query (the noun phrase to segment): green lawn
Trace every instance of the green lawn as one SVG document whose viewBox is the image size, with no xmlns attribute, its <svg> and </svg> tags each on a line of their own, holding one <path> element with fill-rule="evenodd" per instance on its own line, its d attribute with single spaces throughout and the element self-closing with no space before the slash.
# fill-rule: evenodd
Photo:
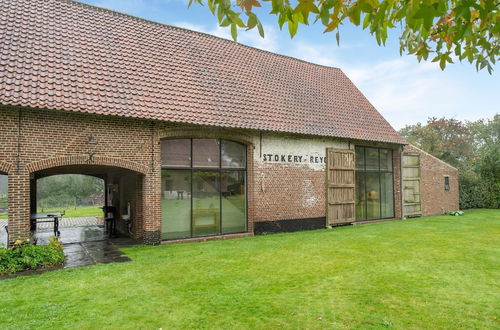
<svg viewBox="0 0 500 330">
<path fill-rule="evenodd" d="M 500 210 L 495 210 L 466 211 L 466 216 L 458 217 L 444 216 L 370 224 L 315 231 L 252 237 L 234 240 L 179 244 L 156 247 L 137 247 L 124 250 L 134 260 L 128 263 L 104 264 L 91 267 L 49 272 L 39 275 L 0 281 L 0 328 L 66 328 L 70 329 L 109 328 L 147 329 L 220 328 L 232 329 L 319 328 L 346 328 L 453 329 L 457 328 L 478 329 L 499 328 L 500 284 Z"/>
<path fill-rule="evenodd" d="M 76 217 L 99 216 L 103 216 L 102 206 L 88 206 L 84 207 L 80 207 L 52 208 L 38 209 L 37 212 L 42 213 L 57 212 L 61 212 L 65 211 L 64 218 Z"/>
</svg>

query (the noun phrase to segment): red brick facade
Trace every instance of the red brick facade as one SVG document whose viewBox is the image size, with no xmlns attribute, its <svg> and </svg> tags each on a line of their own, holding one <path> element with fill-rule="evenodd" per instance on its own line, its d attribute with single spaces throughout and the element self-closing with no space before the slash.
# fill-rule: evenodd
<svg viewBox="0 0 500 330">
<path fill-rule="evenodd" d="M 423 151 L 411 145 L 407 145 L 404 149 L 404 153 L 418 153 L 420 157 L 421 183 L 421 193 L 422 215 L 425 216 L 439 215 L 450 211 L 459 209 L 459 195 L 458 170 L 450 165 Z M 444 185 L 445 177 L 449 177 L 449 190 L 445 190 Z"/>
<path fill-rule="evenodd" d="M 196 126 L 138 119 L 58 111 L 8 107 L 0 107 L 0 171 L 9 175 L 9 231 L 11 240 L 30 236 L 30 188 L 38 178 L 46 175 L 72 173 L 105 176 L 107 183 L 119 185 L 119 216 L 127 211 L 127 203 L 131 205 L 133 222 L 133 237 L 150 244 L 158 244 L 161 239 L 161 171 L 160 140 L 168 138 L 224 138 L 247 144 L 247 211 L 248 219 L 247 234 L 254 234 L 254 223 L 287 220 L 315 219 L 322 226 L 321 219 L 325 217 L 325 183 L 324 154 L 325 147 L 334 147 L 352 148 L 356 145 L 375 146 L 393 149 L 395 218 L 402 217 L 400 173 L 401 146 L 363 141 L 354 141 L 306 136 L 274 134 L 274 141 L 286 143 L 296 138 L 299 148 L 308 153 L 312 147 L 317 149 L 316 164 L 263 161 L 262 133 L 257 131 Z M 438 214 L 458 207 L 458 187 L 456 169 L 422 152 L 422 183 L 424 215 Z M 443 175 L 450 176 L 450 191 L 443 191 Z M 118 223 L 118 228 L 125 232 L 124 223 Z M 229 235 L 226 237 L 237 237 L 242 235 Z M 409 146 L 405 151 L 414 151 Z"/>
</svg>

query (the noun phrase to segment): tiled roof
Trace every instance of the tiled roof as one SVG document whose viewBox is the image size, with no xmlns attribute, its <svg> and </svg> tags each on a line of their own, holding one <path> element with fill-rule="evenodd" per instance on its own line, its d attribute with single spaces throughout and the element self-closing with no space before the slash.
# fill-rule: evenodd
<svg viewBox="0 0 500 330">
<path fill-rule="evenodd" d="M 245 46 L 206 34 L 156 23 L 111 11 L 67 0 L 0 0 L 0 104 L 32 107 L 151 119 L 194 124 L 330 136 L 405 144 L 405 142 L 368 101 L 340 69 L 321 66 Z"/>
</svg>

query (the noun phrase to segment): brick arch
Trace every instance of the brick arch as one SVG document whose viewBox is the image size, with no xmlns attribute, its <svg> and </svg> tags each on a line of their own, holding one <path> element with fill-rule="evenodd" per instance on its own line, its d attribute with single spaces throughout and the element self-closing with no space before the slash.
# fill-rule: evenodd
<svg viewBox="0 0 500 330">
<path fill-rule="evenodd" d="M 89 160 L 88 155 L 81 155 L 77 156 L 72 156 L 51 158 L 33 162 L 27 165 L 27 170 L 31 173 L 49 168 L 76 165 L 84 165 L 107 166 L 123 168 L 143 174 L 147 174 L 149 170 L 148 166 L 131 161 L 117 158 L 102 156 L 94 156 L 92 162 L 87 161 Z"/>
<path fill-rule="evenodd" d="M 212 138 L 216 139 L 219 138 L 233 141 L 238 142 L 244 144 L 248 146 L 253 146 L 252 138 L 250 135 L 242 134 L 239 132 L 233 131 L 229 131 L 226 129 L 207 128 L 191 129 L 174 129 L 170 128 L 167 130 L 159 133 L 159 140 L 170 139 L 195 138 Z"/>
<path fill-rule="evenodd" d="M 11 169 L 12 165 L 8 163 L 1 161 L 0 162 L 0 173 L 5 174 L 10 174 Z"/>
</svg>

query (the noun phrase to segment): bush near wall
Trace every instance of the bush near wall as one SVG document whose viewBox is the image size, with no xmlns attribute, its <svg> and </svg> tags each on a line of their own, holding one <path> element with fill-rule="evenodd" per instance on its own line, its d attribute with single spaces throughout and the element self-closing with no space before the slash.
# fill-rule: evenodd
<svg viewBox="0 0 500 330">
<path fill-rule="evenodd" d="M 26 244 L 23 242 L 17 242 L 14 247 L 7 249 L 0 249 L 0 275 L 18 272 L 25 270 L 32 270 L 44 267 L 54 266 L 63 264 L 65 259 L 64 256 L 62 244 L 53 236 L 47 246 L 41 246 Z"/>
<path fill-rule="evenodd" d="M 496 209 L 500 208 L 500 182 L 491 182 L 491 180 L 486 180 L 480 176 L 473 172 L 459 171 L 460 199 L 460 209 L 485 208 L 491 208 Z"/>
</svg>

